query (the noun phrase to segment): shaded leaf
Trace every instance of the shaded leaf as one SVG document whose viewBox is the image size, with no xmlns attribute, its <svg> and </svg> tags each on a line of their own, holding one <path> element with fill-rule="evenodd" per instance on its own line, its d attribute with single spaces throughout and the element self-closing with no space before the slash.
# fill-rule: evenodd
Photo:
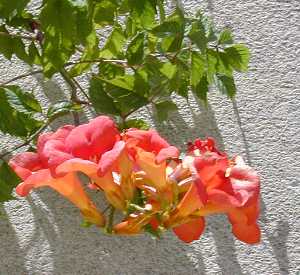
<svg viewBox="0 0 300 275">
<path fill-rule="evenodd" d="M 52 120 L 56 118 L 67 114 L 73 111 L 75 111 L 77 112 L 81 110 L 81 108 L 80 104 L 78 104 L 68 101 L 60 101 L 50 106 L 47 112 L 47 117 L 51 120 Z"/>
<path fill-rule="evenodd" d="M 220 34 L 218 40 L 218 44 L 232 44 L 233 42 L 233 36 L 231 30 L 227 28 L 225 28 Z"/>
<path fill-rule="evenodd" d="M 162 101 L 157 103 L 155 103 L 155 107 L 157 115 L 157 117 L 159 121 L 163 121 L 167 120 L 169 113 L 170 113 L 177 110 L 177 107 L 175 103 L 171 101 L 167 100 L 166 101 Z"/>
<path fill-rule="evenodd" d="M 133 65 L 140 64 L 142 63 L 144 55 L 144 44 L 145 34 L 143 33 L 138 33 L 130 43 L 127 49 L 126 55 L 128 62 L 129 65 Z"/>
<path fill-rule="evenodd" d="M 244 45 L 240 44 L 236 44 L 224 50 L 226 54 L 227 59 L 230 64 L 236 71 L 240 71 L 244 72 L 247 71 L 250 57 L 250 53 L 248 48 Z"/>
<path fill-rule="evenodd" d="M 2 132 L 21 137 L 25 137 L 36 131 L 43 123 L 33 118 L 33 114 L 40 111 L 40 107 L 38 103 L 32 95 L 24 92 L 16 86 L 8 86 L 4 88 L 0 88 L 0 129 Z"/>
<path fill-rule="evenodd" d="M 115 26 L 113 30 L 107 40 L 104 46 L 99 55 L 99 57 L 104 58 L 110 59 L 111 58 L 117 58 L 121 55 L 124 44 L 126 40 L 122 29 L 120 26 Z"/>
<path fill-rule="evenodd" d="M 225 75 L 217 74 L 217 84 L 219 88 L 222 93 L 227 95 L 229 98 L 233 98 L 235 96 L 236 92 L 236 88 L 233 77 L 229 77 Z"/>
<path fill-rule="evenodd" d="M 9 19 L 17 14 L 20 14 L 22 11 L 26 6 L 30 0 L 1 0 L 0 3 L 0 17 Z"/>
<path fill-rule="evenodd" d="M 0 161 L 0 201 L 1 203 L 9 200 L 16 199 L 12 196 L 12 192 L 15 187 L 21 182 L 21 180 L 14 172 L 5 161 L 1 160 Z"/>
<path fill-rule="evenodd" d="M 115 104 L 112 97 L 107 94 L 103 86 L 103 81 L 100 80 L 95 77 L 93 77 L 90 82 L 89 94 L 91 102 L 93 106 L 97 113 L 102 113 L 115 115 L 119 115 L 120 113 Z"/>
<path fill-rule="evenodd" d="M 115 1 L 108 0 L 104 0 L 95 4 L 94 9 L 94 22 L 98 25 L 102 27 L 106 25 L 111 25 L 114 23 L 115 13 L 118 6 L 115 2 Z"/>
</svg>

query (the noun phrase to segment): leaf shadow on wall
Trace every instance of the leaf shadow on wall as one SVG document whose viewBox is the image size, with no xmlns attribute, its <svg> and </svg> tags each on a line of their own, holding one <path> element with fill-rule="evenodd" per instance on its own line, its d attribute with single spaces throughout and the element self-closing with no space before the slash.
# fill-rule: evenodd
<svg viewBox="0 0 300 275">
<path fill-rule="evenodd" d="M 267 217 L 266 210 L 266 206 L 264 202 L 261 197 L 260 205 L 261 207 L 260 220 L 260 224 L 267 238 L 270 244 L 279 267 L 280 272 L 282 275 L 289 274 L 289 258 L 287 252 L 287 240 L 290 229 L 290 225 L 286 219 L 279 220 L 277 227 L 275 232 L 270 233 L 267 227 L 269 221 Z M 244 130 L 243 129 L 242 119 L 240 114 L 236 100 L 233 100 L 232 105 L 233 103 L 233 108 L 241 135 L 244 145 L 248 164 L 252 167 L 251 155 L 247 138 Z"/>
<path fill-rule="evenodd" d="M 1 218 L 0 216 L 0 230 L 1 228 L 0 239 L 1 246 L 0 253 L 0 274 L 26 274 L 27 272 L 24 261 L 23 255 L 20 249 L 19 241 L 14 228 L 11 223 L 8 216 L 6 216 L 6 212 L 2 204 L 0 207 Z"/>
<path fill-rule="evenodd" d="M 210 136 L 215 139 L 219 149 L 224 150 L 224 142 L 215 118 L 214 112 L 209 103 L 208 103 L 206 107 L 200 102 L 196 101 L 197 114 L 192 107 L 188 109 L 190 113 L 191 121 L 185 121 L 177 111 L 173 112 L 168 121 L 164 125 L 155 120 L 155 126 L 162 135 L 167 137 L 170 142 L 178 146 L 199 137 L 204 138 Z M 220 215 L 212 216 L 207 218 L 206 232 L 211 233 L 214 240 L 217 254 L 217 262 L 223 274 L 243 274 L 242 270 L 237 258 L 234 240 L 227 217 Z M 180 148 L 184 151 L 187 148 Z M 198 254 L 196 249 L 194 253 Z M 204 234 L 201 238 L 205 238 Z"/>
</svg>

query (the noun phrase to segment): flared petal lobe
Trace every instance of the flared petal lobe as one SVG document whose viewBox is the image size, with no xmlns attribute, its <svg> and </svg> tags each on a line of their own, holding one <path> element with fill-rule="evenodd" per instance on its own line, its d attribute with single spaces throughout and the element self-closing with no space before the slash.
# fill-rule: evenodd
<svg viewBox="0 0 300 275">
<path fill-rule="evenodd" d="M 179 239 L 186 243 L 190 243 L 195 240 L 198 240 L 202 234 L 204 230 L 205 226 L 205 221 L 203 217 L 198 218 L 194 219 L 193 219 L 187 223 L 178 226 L 174 228 L 173 229 L 174 233 L 176 234 Z"/>
<path fill-rule="evenodd" d="M 41 187 L 46 186 L 50 187 L 65 197 L 78 207 L 86 220 L 99 226 L 103 226 L 105 221 L 102 215 L 96 208 L 85 192 L 78 178 L 75 173 L 69 173 L 63 177 L 57 178 L 53 178 L 49 169 L 44 169 L 34 173 L 30 176 L 23 182 L 17 186 L 16 191 L 18 195 L 22 196 L 26 196 L 33 189 Z"/>
</svg>

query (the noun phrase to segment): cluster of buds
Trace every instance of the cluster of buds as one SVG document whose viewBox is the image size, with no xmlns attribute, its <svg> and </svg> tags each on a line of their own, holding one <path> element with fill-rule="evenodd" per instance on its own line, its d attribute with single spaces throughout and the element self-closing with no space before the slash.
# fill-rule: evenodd
<svg viewBox="0 0 300 275">
<path fill-rule="evenodd" d="M 255 171 L 244 163 L 240 156 L 230 160 L 225 153 L 218 151 L 212 138 L 204 140 L 198 139 L 188 145 L 187 153 L 181 160 L 179 150 L 167 142 L 154 130 L 128 129 L 120 133 L 115 124 L 109 117 L 99 116 L 88 123 L 76 127 L 69 125 L 63 126 L 55 132 L 45 133 L 39 136 L 37 144 L 37 152 L 26 152 L 17 155 L 10 160 L 10 165 L 23 181 L 16 187 L 16 193 L 21 196 L 27 196 L 32 189 L 47 186 L 53 188 L 79 208 L 86 222 L 103 228 L 106 233 L 125 235 L 132 235 L 149 232 L 157 236 L 170 229 L 183 241 L 188 243 L 198 239 L 205 229 L 205 216 L 221 213 L 227 215 L 234 235 L 241 241 L 251 244 L 259 242 L 260 232 L 257 222 L 259 211 L 259 179 Z M 89 188 L 103 192 L 112 210 L 106 217 L 104 212 L 99 211 L 86 192 L 77 174 L 84 173 L 89 179 Z M 119 211 L 123 218 L 116 223 L 113 218 L 114 211 Z"/>
</svg>

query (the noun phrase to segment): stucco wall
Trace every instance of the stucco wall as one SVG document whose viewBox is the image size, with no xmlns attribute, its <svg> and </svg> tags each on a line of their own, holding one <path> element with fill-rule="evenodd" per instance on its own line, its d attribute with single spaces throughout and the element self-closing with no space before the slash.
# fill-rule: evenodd
<svg viewBox="0 0 300 275">
<path fill-rule="evenodd" d="M 178 145 L 189 139 L 210 135 L 217 139 L 221 148 L 225 149 L 232 155 L 239 152 L 260 173 L 262 186 L 260 226 L 262 230 L 262 243 L 254 246 L 245 245 L 233 238 L 227 220 L 222 217 L 209 217 L 206 232 L 200 240 L 188 245 L 182 243 L 169 233 L 161 241 L 153 240 L 147 236 L 133 237 L 129 238 L 104 236 L 94 228 L 85 229 L 80 227 L 80 218 L 77 209 L 53 192 L 45 189 L 33 193 L 27 198 L 5 204 L 0 210 L 7 212 L 7 218 L 0 219 L 0 275 L 39 274 L 172 274 L 265 274 L 297 274 L 300 270 L 300 204 L 299 200 L 300 154 L 300 6 L 299 0 L 220 0 L 192 1 L 182 1 L 186 8 L 192 10 L 201 5 L 212 16 L 219 26 L 230 26 L 234 31 L 237 40 L 248 43 L 252 51 L 251 65 L 249 73 L 237 76 L 238 95 L 234 103 L 212 91 L 208 111 L 192 99 L 188 106 L 184 101 L 177 99 L 181 107 L 178 113 L 174 114 L 166 125 L 160 125 L 149 116 L 148 110 L 139 113 L 174 143 Z M 67 88 L 59 79 L 44 81 L 39 77 L 23 79 L 19 84 L 26 88 L 31 89 L 42 99 L 44 105 L 58 98 Z M 23 72 L 27 72 L 28 68 L 16 61 L 8 62 L 0 57 L 0 82 L 5 81 Z M 13 147 L 14 143 L 6 136 L 1 136 L 0 149 Z"/>
</svg>

